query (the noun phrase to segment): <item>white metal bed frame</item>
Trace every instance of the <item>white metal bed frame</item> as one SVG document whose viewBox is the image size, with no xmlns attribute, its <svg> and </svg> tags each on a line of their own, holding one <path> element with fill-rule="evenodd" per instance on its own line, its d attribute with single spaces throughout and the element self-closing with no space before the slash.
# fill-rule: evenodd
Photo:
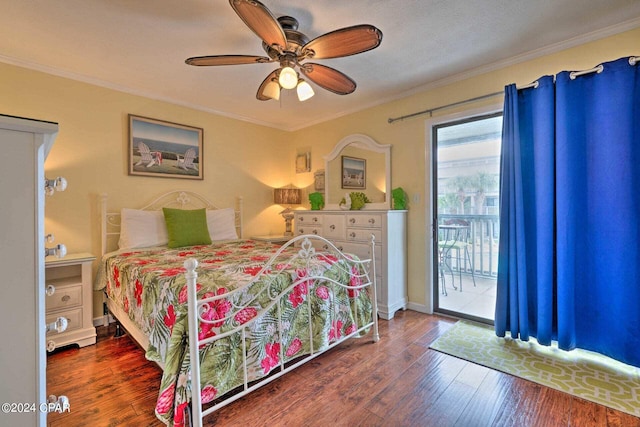
<svg viewBox="0 0 640 427">
<path fill-rule="evenodd" d="M 302 235 L 294 238 L 283 245 L 271 258 L 257 275 L 252 282 L 262 281 L 262 288 L 256 295 L 263 293 L 269 296 L 270 303 L 264 308 L 250 321 L 226 332 L 202 340 L 198 338 L 198 322 L 213 323 L 228 320 L 245 308 L 254 304 L 253 300 L 232 308 L 224 319 L 206 320 L 202 316 L 214 301 L 224 298 L 235 292 L 242 292 L 241 288 L 226 294 L 198 300 L 196 291 L 197 261 L 193 259 L 185 261 L 188 296 L 189 343 L 190 359 L 199 362 L 191 365 L 191 415 L 192 425 L 202 427 L 202 418 L 246 395 L 320 355 L 346 340 L 365 332 L 372 327 L 372 342 L 379 341 L 377 317 L 377 301 L 375 281 L 375 258 L 363 260 L 356 260 L 342 253 L 338 248 L 325 238 L 315 235 Z M 358 313 L 353 313 L 357 328 L 349 334 L 341 337 L 323 349 L 314 349 L 312 338 L 310 353 L 287 363 L 284 360 L 284 345 L 280 345 L 279 361 L 275 373 L 250 382 L 247 373 L 246 330 L 258 319 L 276 305 L 278 316 L 278 336 L 282 337 L 281 305 L 294 287 L 303 283 L 307 285 L 308 295 L 312 294 L 318 285 L 347 288 L 352 291 L 369 288 L 372 307 L 371 320 L 363 325 L 358 324 Z M 211 343 L 238 332 L 242 336 L 244 381 L 240 392 L 224 396 L 207 409 L 203 409 L 201 400 L 200 367 L 199 347 Z M 287 265 L 294 259 L 304 260 L 309 275 L 296 280 L 285 289 L 275 295 L 271 295 L 269 276 L 273 277 L 279 273 L 278 265 Z M 312 267 L 312 259 L 319 257 L 326 257 L 327 253 L 333 254 L 338 261 L 334 263 L 334 267 L 340 268 L 356 279 L 359 285 L 348 286 L 322 274 L 328 270 L 320 270 Z M 307 298 L 309 318 L 309 336 L 314 337 L 313 323 L 311 319 L 311 298 Z M 291 246 L 300 247 L 295 255 L 285 255 L 282 251 Z M 374 255 L 375 241 L 372 235 L 371 252 Z M 352 271 L 351 266 L 359 266 L 357 274 Z M 323 248 L 323 252 L 316 253 L 315 248 Z"/>
<path fill-rule="evenodd" d="M 255 295 L 265 292 L 269 297 L 271 302 L 250 321 L 230 331 L 202 340 L 198 340 L 198 322 L 213 323 L 202 318 L 202 314 L 212 302 L 230 294 L 198 300 L 196 291 L 197 261 L 191 258 L 184 263 L 188 288 L 189 348 L 191 360 L 199 361 L 191 366 L 191 425 L 202 426 L 202 418 L 233 402 L 290 371 L 313 359 L 344 341 L 360 334 L 371 328 L 373 343 L 379 340 L 375 276 L 374 237 L 371 242 L 371 259 L 363 260 L 356 260 L 344 254 L 328 240 L 316 235 L 303 235 L 294 238 L 283 245 L 271 258 L 252 281 L 263 281 L 264 287 Z M 355 275 L 360 285 L 348 286 L 351 291 L 369 289 L 372 307 L 371 321 L 362 325 L 356 324 L 355 330 L 333 342 L 324 349 L 314 349 L 312 339 L 310 353 L 285 364 L 283 355 L 284 345 L 280 345 L 280 356 L 277 371 L 257 380 L 249 381 L 247 376 L 246 349 L 243 353 L 244 382 L 239 392 L 224 395 L 206 409 L 202 407 L 200 383 L 200 367 L 199 346 L 210 343 L 236 333 L 240 333 L 245 346 L 246 329 L 272 307 L 276 306 L 279 314 L 282 301 L 295 286 L 307 283 L 309 295 L 317 285 L 323 284 L 335 287 L 347 287 L 311 267 L 313 258 L 326 257 L 327 252 L 333 254 L 339 262 L 333 264 L 355 276 L 350 266 L 357 266 L 360 273 Z M 173 191 L 160 196 L 142 208 L 142 210 L 160 210 L 164 207 L 219 209 L 204 197 L 190 191 Z M 278 265 L 284 265 L 295 258 L 305 261 L 310 274 L 293 282 L 289 287 L 274 295 L 271 295 L 269 276 L 278 271 Z M 107 253 L 109 239 L 115 239 L 120 233 L 120 213 L 107 211 L 107 194 L 102 194 L 100 199 L 101 207 L 101 220 L 102 255 Z M 129 318 L 122 309 L 105 297 L 108 309 L 139 345 L 146 349 L 150 341 Z M 236 226 L 239 235 L 242 239 L 242 212 L 243 202 L 240 196 L 237 200 L 236 217 Z M 230 318 L 252 303 L 250 301 L 242 306 L 232 308 L 225 319 L 216 319 L 215 323 Z M 294 255 L 284 253 L 285 249 L 292 246 L 300 247 Z M 313 336 L 313 322 L 310 322 L 310 337 Z M 277 330 L 282 331 L 282 323 L 279 318 Z M 319 253 L 314 248 L 323 248 L 323 252 Z M 355 321 L 358 322 L 358 316 L 355 312 Z"/>
</svg>

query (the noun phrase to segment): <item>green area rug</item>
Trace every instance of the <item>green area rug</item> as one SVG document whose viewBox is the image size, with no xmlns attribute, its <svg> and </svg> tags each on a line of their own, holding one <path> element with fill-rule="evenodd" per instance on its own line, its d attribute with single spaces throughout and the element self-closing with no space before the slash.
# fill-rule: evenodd
<svg viewBox="0 0 640 427">
<path fill-rule="evenodd" d="M 635 416 L 640 417 L 640 368 L 629 366 L 593 352 L 583 350 L 563 351 L 554 346 L 548 347 L 540 345 L 532 338 L 529 342 L 497 337 L 492 326 L 465 321 L 459 321 L 432 344 L 430 348 L 471 362 L 526 379 Z"/>
</svg>

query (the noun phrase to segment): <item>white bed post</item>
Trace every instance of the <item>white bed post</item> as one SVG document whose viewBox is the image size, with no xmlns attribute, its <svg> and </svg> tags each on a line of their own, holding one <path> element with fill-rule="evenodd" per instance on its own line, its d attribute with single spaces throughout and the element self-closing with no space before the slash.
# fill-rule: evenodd
<svg viewBox="0 0 640 427">
<path fill-rule="evenodd" d="M 184 262 L 184 266 L 187 271 L 185 275 L 188 294 L 188 316 L 189 346 L 191 364 L 191 425 L 202 427 L 202 411 L 200 381 L 200 370 L 198 340 L 198 328 L 199 318 L 197 306 L 197 290 L 196 285 L 197 273 L 195 270 L 199 263 L 194 259 L 189 259 Z"/>
<path fill-rule="evenodd" d="M 107 248 L 107 193 L 102 193 L 99 195 L 100 201 L 100 205 L 101 225 L 100 229 L 101 233 L 101 259 L 105 255 Z M 109 326 L 109 312 L 105 309 L 107 302 L 107 297 L 105 292 L 102 292 L 103 314 L 103 326 Z"/>
<path fill-rule="evenodd" d="M 373 233 L 371 236 L 371 261 L 372 265 L 373 285 L 373 295 L 372 299 L 373 311 L 372 315 L 373 317 L 373 342 L 378 342 L 380 338 L 378 328 L 378 318 L 377 295 L 377 281 L 376 276 L 375 253 L 375 236 Z"/>
<path fill-rule="evenodd" d="M 101 226 L 101 256 L 105 255 L 107 248 L 107 193 L 100 193 L 100 204 Z"/>
</svg>

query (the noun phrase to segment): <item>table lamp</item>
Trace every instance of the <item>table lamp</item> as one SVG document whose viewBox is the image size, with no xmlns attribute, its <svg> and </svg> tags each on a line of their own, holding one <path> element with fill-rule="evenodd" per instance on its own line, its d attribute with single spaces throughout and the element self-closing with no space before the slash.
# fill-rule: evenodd
<svg viewBox="0 0 640 427">
<path fill-rule="evenodd" d="M 274 191 L 274 203 L 279 205 L 288 206 L 280 213 L 285 220 L 285 229 L 284 236 L 293 236 L 292 227 L 291 225 L 294 215 L 290 205 L 301 203 L 301 190 L 297 188 L 276 188 Z"/>
</svg>

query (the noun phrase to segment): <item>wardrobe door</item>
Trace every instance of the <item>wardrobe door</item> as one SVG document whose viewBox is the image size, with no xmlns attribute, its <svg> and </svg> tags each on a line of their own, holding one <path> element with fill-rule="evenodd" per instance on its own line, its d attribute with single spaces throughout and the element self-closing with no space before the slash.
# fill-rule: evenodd
<svg viewBox="0 0 640 427">
<path fill-rule="evenodd" d="M 46 376 L 44 267 L 45 245 L 44 220 L 44 160 L 57 131 L 57 124 L 0 116 L 0 151 L 4 160 L 0 172 L 0 186 L 3 206 L 0 210 L 0 250 L 3 296 L 0 300 L 0 320 L 4 350 L 0 352 L 0 377 L 2 381 L 0 388 L 0 400 L 3 404 L 2 420 L 8 425 L 23 425 L 46 426 L 46 414 L 41 405 L 46 403 Z"/>
</svg>

